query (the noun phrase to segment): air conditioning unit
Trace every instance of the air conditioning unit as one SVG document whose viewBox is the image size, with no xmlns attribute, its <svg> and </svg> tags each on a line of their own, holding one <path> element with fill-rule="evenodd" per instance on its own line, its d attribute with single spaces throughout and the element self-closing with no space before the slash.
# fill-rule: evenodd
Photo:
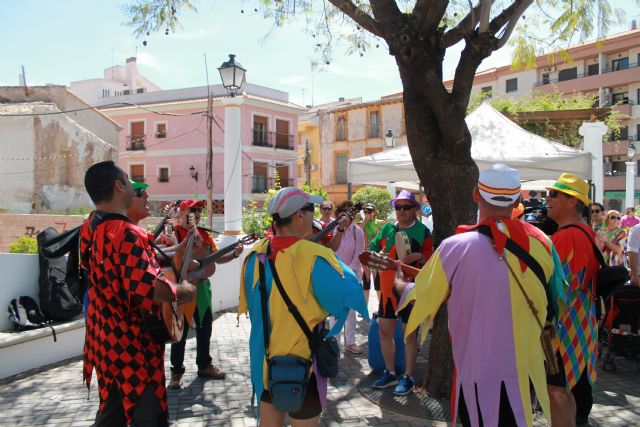
<svg viewBox="0 0 640 427">
<path fill-rule="evenodd" d="M 312 171 L 312 172 L 317 170 L 317 164 L 313 163 L 311 163 L 310 167 L 310 171 Z"/>
</svg>

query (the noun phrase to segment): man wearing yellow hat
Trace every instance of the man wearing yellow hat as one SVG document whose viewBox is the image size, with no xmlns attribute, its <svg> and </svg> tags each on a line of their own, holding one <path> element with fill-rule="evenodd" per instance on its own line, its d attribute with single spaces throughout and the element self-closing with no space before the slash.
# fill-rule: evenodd
<svg viewBox="0 0 640 427">
<path fill-rule="evenodd" d="M 594 234 L 591 228 L 583 219 L 584 208 L 592 202 L 588 196 L 589 186 L 584 180 L 572 174 L 563 173 L 548 190 L 546 201 L 548 208 L 548 216 L 558 224 L 558 231 L 551 237 L 560 258 L 569 287 L 565 297 L 566 309 L 560 312 L 557 326 L 558 336 L 556 347 L 564 369 L 557 375 L 547 377 L 553 419 L 563 417 L 559 425 L 572 425 L 574 417 L 578 425 L 587 423 L 593 400 L 591 387 L 596 377 L 597 330 L 596 311 L 593 299 L 595 288 L 595 278 L 599 265 L 593 249 Z M 567 388 L 571 390 L 571 394 L 567 393 Z"/>
</svg>

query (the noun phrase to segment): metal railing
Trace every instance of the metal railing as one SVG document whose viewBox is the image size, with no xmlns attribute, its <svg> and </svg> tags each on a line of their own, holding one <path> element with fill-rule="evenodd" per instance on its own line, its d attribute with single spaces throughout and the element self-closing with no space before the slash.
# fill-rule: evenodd
<svg viewBox="0 0 640 427">
<path fill-rule="evenodd" d="M 129 151 L 134 151 L 145 150 L 145 146 L 144 144 L 145 140 L 145 136 L 143 135 L 141 136 L 138 135 L 134 136 L 128 136 L 127 139 L 127 145 L 126 150 Z"/>
<path fill-rule="evenodd" d="M 626 70 L 631 68 L 640 67 L 640 63 L 629 63 L 628 66 L 621 66 L 616 68 L 608 67 L 604 67 L 601 72 L 595 74 L 583 73 L 577 73 L 575 77 L 562 79 L 556 78 L 551 79 L 551 78 L 538 81 L 534 83 L 534 87 L 536 87 L 566 81 L 587 77 L 602 74 L 613 72 Z"/>
<path fill-rule="evenodd" d="M 290 150 L 294 150 L 294 135 L 285 134 L 276 132 L 265 131 L 257 129 L 253 129 L 253 135 L 252 144 L 255 146 L 269 147 L 273 148 Z"/>
<path fill-rule="evenodd" d="M 252 193 L 262 193 L 266 192 L 269 188 L 275 188 L 275 178 L 271 178 L 264 176 L 257 175 L 259 176 L 252 176 Z M 295 185 L 294 179 L 283 179 L 281 178 L 278 180 L 281 188 L 286 187 L 290 187 Z"/>
</svg>

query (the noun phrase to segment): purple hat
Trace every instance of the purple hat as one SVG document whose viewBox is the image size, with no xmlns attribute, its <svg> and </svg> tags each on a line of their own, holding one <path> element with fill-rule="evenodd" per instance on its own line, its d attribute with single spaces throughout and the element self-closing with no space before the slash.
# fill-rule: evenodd
<svg viewBox="0 0 640 427">
<path fill-rule="evenodd" d="M 411 192 L 407 190 L 402 190 L 395 199 L 390 202 L 393 207 L 395 208 L 396 202 L 400 200 L 405 200 L 409 201 L 415 206 L 419 209 L 420 205 L 416 199 L 414 194 Z"/>
</svg>

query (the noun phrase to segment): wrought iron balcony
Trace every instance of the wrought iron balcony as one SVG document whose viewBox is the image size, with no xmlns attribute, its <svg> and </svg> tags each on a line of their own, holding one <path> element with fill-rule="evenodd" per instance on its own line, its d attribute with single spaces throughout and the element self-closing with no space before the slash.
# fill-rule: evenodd
<svg viewBox="0 0 640 427">
<path fill-rule="evenodd" d="M 145 136 L 143 135 L 141 136 L 131 136 L 127 137 L 128 140 L 126 150 L 129 151 L 136 151 L 145 150 L 145 146 L 144 144 L 145 140 Z"/>
<path fill-rule="evenodd" d="M 262 193 L 266 192 L 269 188 L 275 188 L 275 178 L 271 178 L 264 176 L 256 175 L 258 176 L 252 176 L 252 193 Z M 286 187 L 295 186 L 294 179 L 284 179 L 280 178 L 278 181 L 281 188 Z"/>
<path fill-rule="evenodd" d="M 265 131 L 258 129 L 253 129 L 253 138 L 252 145 L 257 146 L 275 148 L 279 149 L 294 150 L 294 135 L 284 134 L 282 133 Z"/>
</svg>

